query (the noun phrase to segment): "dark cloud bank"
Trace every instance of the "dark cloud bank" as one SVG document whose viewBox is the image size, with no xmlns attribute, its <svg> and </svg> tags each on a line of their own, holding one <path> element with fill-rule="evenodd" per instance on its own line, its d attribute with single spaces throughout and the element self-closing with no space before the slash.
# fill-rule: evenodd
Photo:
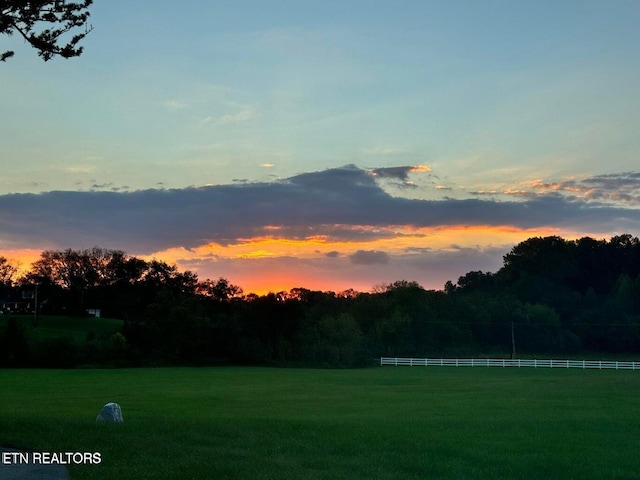
<svg viewBox="0 0 640 480">
<path fill-rule="evenodd" d="M 7 248 L 76 248 L 97 245 L 133 252 L 147 253 L 175 246 L 193 247 L 212 242 L 224 244 L 265 233 L 263 226 L 278 226 L 276 233 L 303 237 L 315 234 L 325 234 L 345 240 L 359 240 L 389 233 L 374 229 L 396 225 L 435 226 L 458 225 L 509 225 L 522 228 L 555 227 L 594 232 L 638 232 L 640 225 L 640 210 L 568 197 L 556 192 L 526 198 L 521 201 L 501 201 L 481 199 L 417 200 L 390 196 L 377 182 L 371 172 L 351 166 L 307 173 L 276 182 L 236 184 L 167 190 L 155 189 L 127 192 L 83 192 L 55 191 L 37 194 L 12 194 L 0 196 L 0 246 Z M 384 261 L 381 257 L 368 259 L 367 255 L 351 259 L 356 262 Z"/>
</svg>

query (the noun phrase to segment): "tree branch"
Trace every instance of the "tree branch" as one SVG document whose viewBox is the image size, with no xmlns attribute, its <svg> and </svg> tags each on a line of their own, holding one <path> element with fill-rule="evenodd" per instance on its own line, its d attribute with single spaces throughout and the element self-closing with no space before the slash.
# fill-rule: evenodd
<svg viewBox="0 0 640 480">
<path fill-rule="evenodd" d="M 38 55 L 46 61 L 57 55 L 67 59 L 82 54 L 83 48 L 76 45 L 93 30 L 93 26 L 86 26 L 90 13 L 86 10 L 94 1 L 88 0 L 68 3 L 63 0 L 41 0 L 39 1 L 13 1 L 11 6 L 3 8 L 0 15 L 0 34 L 10 35 L 16 30 L 25 41 L 38 51 Z M 58 40 L 73 29 L 85 25 L 84 32 L 74 35 L 65 45 L 58 45 Z M 47 23 L 59 28 L 46 28 L 37 32 L 36 26 L 40 23 Z M 8 51 L 0 54 L 0 61 L 4 61 L 14 55 L 14 51 Z"/>
</svg>

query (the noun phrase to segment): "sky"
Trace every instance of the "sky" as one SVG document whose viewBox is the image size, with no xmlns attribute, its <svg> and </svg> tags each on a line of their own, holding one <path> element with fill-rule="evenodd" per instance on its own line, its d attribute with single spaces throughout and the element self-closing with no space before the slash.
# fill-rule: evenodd
<svg viewBox="0 0 640 480">
<path fill-rule="evenodd" d="M 403 279 L 436 289 L 470 271 L 497 271 L 513 245 L 535 236 L 610 238 L 621 233 L 640 234 L 640 86 L 640 1 L 358 1 L 239 1 L 227 2 L 144 0 L 94 0 L 82 57 L 44 62 L 17 35 L 0 37 L 0 52 L 12 48 L 16 55 L 0 65 L 0 254 L 27 268 L 43 250 L 101 246 L 148 259 L 156 258 L 196 272 L 201 279 L 224 277 L 247 292 L 263 293 L 299 287 L 337 291 L 351 288 L 362 291 Z"/>
</svg>

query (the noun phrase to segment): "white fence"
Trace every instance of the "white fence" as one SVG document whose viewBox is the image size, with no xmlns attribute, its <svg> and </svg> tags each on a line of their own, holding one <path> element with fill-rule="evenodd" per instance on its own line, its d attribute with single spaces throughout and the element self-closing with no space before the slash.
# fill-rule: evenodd
<svg viewBox="0 0 640 480">
<path fill-rule="evenodd" d="M 395 366 L 443 366 L 466 367 L 523 367 L 546 368 L 571 368 L 594 369 L 639 370 L 640 370 L 640 361 L 611 361 L 589 360 L 556 360 L 550 359 L 546 360 L 528 359 L 465 359 L 449 358 L 445 359 L 419 358 L 402 358 L 382 357 L 380 360 L 380 366 L 388 365 Z"/>
</svg>

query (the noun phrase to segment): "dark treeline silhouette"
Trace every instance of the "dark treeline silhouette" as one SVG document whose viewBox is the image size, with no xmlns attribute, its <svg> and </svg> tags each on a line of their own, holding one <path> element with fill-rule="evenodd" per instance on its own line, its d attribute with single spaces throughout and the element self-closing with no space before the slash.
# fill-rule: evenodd
<svg viewBox="0 0 640 480">
<path fill-rule="evenodd" d="M 314 291 L 303 288 L 264 295 L 243 294 L 242 289 L 224 279 L 200 281 L 194 272 L 182 271 L 159 260 L 145 261 L 116 250 L 45 251 L 24 276 L 14 279 L 16 269 L 4 257 L 0 257 L 0 299 L 20 296 L 24 291 L 37 291 L 40 314 L 84 315 L 88 309 L 101 309 L 101 315 L 125 320 L 122 332 L 102 338 L 89 337 L 83 346 L 62 338 L 31 345 L 19 323 L 5 312 L 5 327 L 0 329 L 0 366 L 72 366 L 82 364 L 127 365 L 211 365 L 222 364 L 352 366 L 371 364 L 379 356 L 406 356 L 429 357 L 450 356 L 573 355 L 624 354 L 636 357 L 640 351 L 640 240 L 627 234 L 605 241 L 586 237 L 575 241 L 558 237 L 532 238 L 519 244 L 504 256 L 503 267 L 495 273 L 471 271 L 454 282 L 448 281 L 442 290 L 425 290 L 416 282 L 401 280 L 367 293 Z"/>
</svg>

